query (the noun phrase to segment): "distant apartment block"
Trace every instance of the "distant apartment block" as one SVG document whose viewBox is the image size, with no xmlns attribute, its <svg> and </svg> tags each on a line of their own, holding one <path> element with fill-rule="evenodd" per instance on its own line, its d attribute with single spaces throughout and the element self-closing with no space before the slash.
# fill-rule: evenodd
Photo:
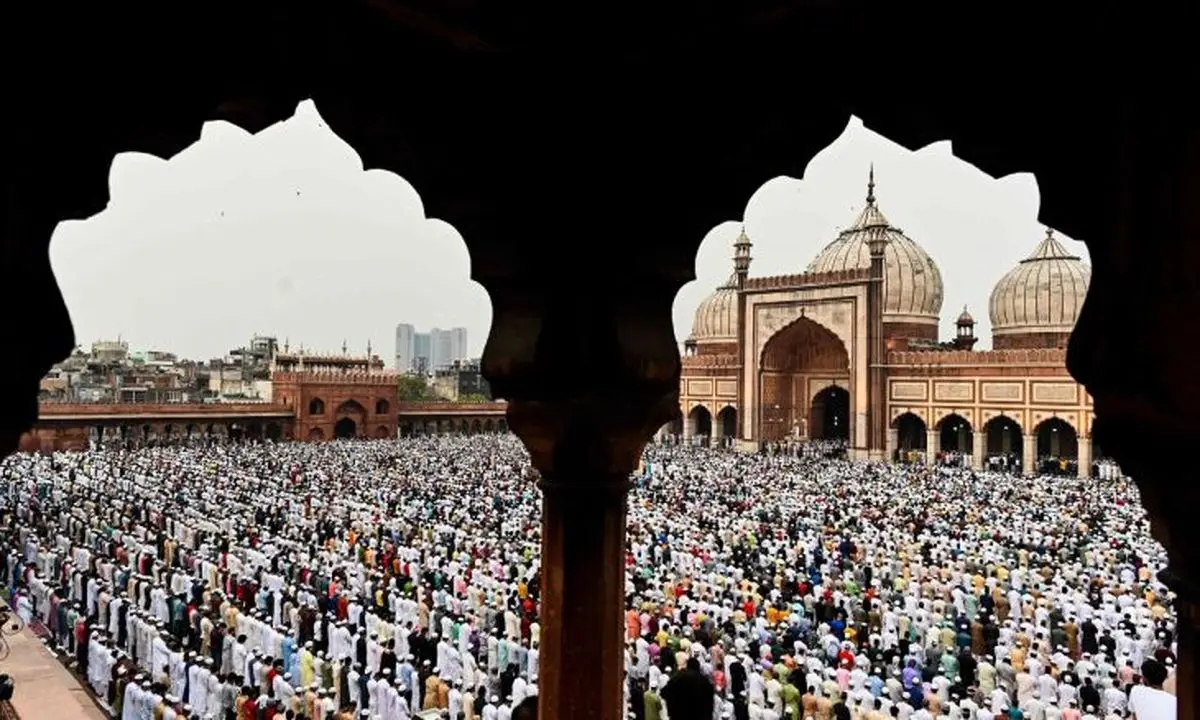
<svg viewBox="0 0 1200 720">
<path fill-rule="evenodd" d="M 458 327 L 447 329 L 433 328 L 427 333 L 417 332 L 412 324 L 397 324 L 396 329 L 396 343 L 395 362 L 398 371 L 427 375 L 452 366 L 456 363 L 468 360 L 467 331 L 465 327 Z"/>
<path fill-rule="evenodd" d="M 455 362 L 462 362 L 467 360 L 467 332 L 465 326 L 448 329 L 432 328 L 430 332 L 430 366 L 435 371 L 452 366 Z"/>
<path fill-rule="evenodd" d="M 410 372 L 414 370 L 416 357 L 416 344 L 417 334 L 413 325 L 401 323 L 397 325 L 395 331 L 395 367 L 398 372 Z"/>
<path fill-rule="evenodd" d="M 414 358 L 413 371 L 419 374 L 429 374 L 432 370 L 430 347 L 431 345 L 429 333 L 416 333 L 414 337 Z"/>
</svg>

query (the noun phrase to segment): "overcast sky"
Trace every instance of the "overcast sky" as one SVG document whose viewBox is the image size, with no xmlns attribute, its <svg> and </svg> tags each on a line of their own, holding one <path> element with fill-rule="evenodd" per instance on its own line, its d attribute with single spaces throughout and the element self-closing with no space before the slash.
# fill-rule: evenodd
<svg viewBox="0 0 1200 720">
<path fill-rule="evenodd" d="M 466 326 L 471 355 L 480 354 L 492 314 L 485 290 L 469 280 L 469 257 L 457 231 L 445 222 L 425 218 L 420 196 L 405 180 L 382 170 L 364 172 L 356 152 L 328 129 L 311 103 L 305 102 L 293 118 L 253 135 L 223 121 L 205 124 L 200 140 L 168 161 L 134 152 L 116 156 L 110 176 L 111 199 L 107 209 L 86 221 L 61 223 L 51 244 L 51 257 L 81 345 L 120 336 L 137 349 L 167 349 L 198 360 L 215 357 L 245 343 L 253 333 L 271 334 L 314 351 L 336 352 L 346 340 L 353 351 L 364 352 L 368 341 L 391 364 L 396 322 L 410 322 L 419 328 Z M 954 157 L 948 142 L 910 152 L 852 120 L 840 138 L 811 160 L 803 179 L 770 178 L 747 202 L 744 218 L 731 218 L 708 233 L 696 258 L 698 280 L 682 288 L 674 309 L 676 333 L 681 340 L 689 333 L 696 305 L 731 273 L 732 243 L 743 221 L 753 242 L 752 276 L 799 272 L 862 209 L 868 166 L 875 162 L 878 203 L 888 218 L 935 257 L 945 281 L 942 336 L 951 336 L 954 320 L 965 303 L 980 323 L 981 346 L 990 347 L 986 301 L 994 283 L 1033 248 L 1045 232 L 1037 222 L 1038 190 L 1030 174 L 994 179 Z M 1087 258 L 1084 244 L 1063 238 L 1068 249 Z"/>
</svg>

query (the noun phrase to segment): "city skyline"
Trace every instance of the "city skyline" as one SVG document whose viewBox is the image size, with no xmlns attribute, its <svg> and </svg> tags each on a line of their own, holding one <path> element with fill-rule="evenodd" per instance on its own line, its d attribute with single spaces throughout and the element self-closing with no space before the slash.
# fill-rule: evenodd
<svg viewBox="0 0 1200 720">
<path fill-rule="evenodd" d="M 86 220 L 60 223 L 51 246 L 51 259 L 81 344 L 122 336 L 134 346 L 175 351 L 187 357 L 205 357 L 237 346 L 263 327 L 315 350 L 336 351 L 344 341 L 364 350 L 368 340 L 386 358 L 398 311 L 419 327 L 467 327 L 469 357 L 479 357 L 490 328 L 492 307 L 484 289 L 469 279 L 470 260 L 458 231 L 442 220 L 426 218 L 419 190 L 391 172 L 365 170 L 354 149 L 328 130 L 312 102 L 303 102 L 293 118 L 252 135 L 226 122 L 207 122 L 199 141 L 168 160 L 133 152 L 116 156 L 110 176 L 111 198 L 106 210 Z M 957 312 L 966 304 L 979 323 L 980 350 L 990 346 L 987 295 L 1000 276 L 1029 253 L 1044 231 L 1037 221 L 1038 189 L 1032 174 L 994 179 L 954 157 L 946 141 L 911 152 L 866 128 L 855 118 L 839 138 L 813 158 L 802 178 L 770 178 L 747 200 L 744 216 L 716 225 L 701 241 L 696 260 L 697 280 L 681 288 L 672 315 L 678 340 L 686 339 L 697 303 L 730 276 L 732 241 L 744 224 L 753 243 L 751 276 L 797 273 L 854 218 L 863 203 L 867 168 L 874 162 L 880 206 L 890 220 L 929 252 L 946 278 L 940 334 L 949 338 Z M 1059 234 L 1069 250 L 1087 258 L 1085 246 Z"/>
<path fill-rule="evenodd" d="M 78 338 L 75 344 L 74 352 L 91 353 L 96 347 L 114 343 L 125 345 L 130 356 L 166 353 L 175 356 L 180 360 L 201 363 L 228 358 L 231 354 L 249 348 L 249 342 L 220 350 L 193 355 L 179 352 L 170 347 L 152 344 L 133 343 L 119 336 L 114 338 L 99 338 L 83 341 Z M 278 351 L 294 353 L 302 352 L 314 356 L 335 356 L 366 357 L 369 343 L 371 356 L 387 361 L 386 343 L 375 343 L 372 339 L 362 344 L 361 348 L 348 341 L 344 341 L 345 347 L 341 345 L 335 348 L 315 347 L 302 342 L 292 342 L 290 338 L 280 337 L 272 334 L 259 332 L 252 335 L 250 339 L 275 339 L 278 343 Z"/>
<path fill-rule="evenodd" d="M 418 332 L 415 325 L 408 323 L 398 323 L 395 329 L 395 349 L 393 365 L 397 371 L 427 373 L 470 359 L 467 328 L 461 326 L 448 328 L 432 327 L 426 332 Z"/>
</svg>

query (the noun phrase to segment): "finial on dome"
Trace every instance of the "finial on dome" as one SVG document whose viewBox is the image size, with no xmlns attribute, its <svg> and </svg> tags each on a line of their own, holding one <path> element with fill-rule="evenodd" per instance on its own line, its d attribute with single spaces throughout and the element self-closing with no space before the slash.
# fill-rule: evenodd
<svg viewBox="0 0 1200 720">
<path fill-rule="evenodd" d="M 346 341 L 346 340 L 343 341 L 342 352 L 343 356 L 347 355 L 348 353 L 348 345 Z"/>
<path fill-rule="evenodd" d="M 874 193 L 875 182 L 874 181 L 874 174 L 873 161 L 870 166 L 869 172 L 868 191 L 866 200 L 869 205 L 874 205 L 876 200 Z"/>
</svg>

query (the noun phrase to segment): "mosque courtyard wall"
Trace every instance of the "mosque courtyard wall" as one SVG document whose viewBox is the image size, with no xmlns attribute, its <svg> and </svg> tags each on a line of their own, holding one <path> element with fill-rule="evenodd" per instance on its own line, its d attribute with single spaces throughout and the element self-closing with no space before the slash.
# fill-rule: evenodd
<svg viewBox="0 0 1200 720">
<path fill-rule="evenodd" d="M 1077 448 L 1076 459 L 1081 473 L 1086 472 L 1095 456 L 1091 435 L 1094 415 L 1091 396 L 1067 373 L 1064 349 L 1043 349 L 1039 350 L 999 350 L 983 352 L 891 352 L 888 368 L 887 416 L 889 420 L 888 452 L 903 448 L 898 425 L 906 413 L 919 418 L 927 433 L 924 448 L 927 457 L 945 449 L 967 453 L 975 467 L 982 467 L 986 456 L 998 451 L 1018 453 L 1026 459 L 1038 456 L 1038 429 L 1051 422 L 1055 431 L 1064 424 L 1072 430 Z M 942 424 L 951 418 L 968 426 L 972 445 L 968 448 L 942 448 Z M 989 425 L 996 422 L 1019 428 L 1021 447 L 988 448 Z"/>
</svg>

